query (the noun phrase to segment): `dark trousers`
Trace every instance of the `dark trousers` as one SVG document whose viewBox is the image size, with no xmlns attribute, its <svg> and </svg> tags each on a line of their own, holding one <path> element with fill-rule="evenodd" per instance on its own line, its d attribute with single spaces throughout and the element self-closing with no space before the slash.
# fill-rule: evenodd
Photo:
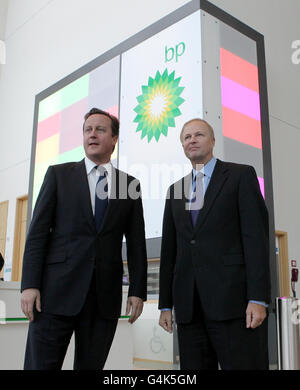
<svg viewBox="0 0 300 390">
<path fill-rule="evenodd" d="M 101 318 L 98 309 L 95 276 L 93 276 L 90 288 L 83 308 L 79 314 L 75 316 L 67 316 L 55 315 L 43 312 L 39 313 L 35 311 L 34 316 L 34 321 L 30 323 L 29 328 L 26 349 L 24 367 L 25 370 L 57 370 L 61 369 L 71 337 L 74 331 L 75 339 L 74 369 L 79 370 L 96 370 L 103 369 L 111 346 L 117 325 L 118 320 L 109 320 Z"/>
<path fill-rule="evenodd" d="M 206 318 L 203 312 L 198 294 L 195 290 L 194 298 L 193 315 L 193 320 L 187 324 L 177 324 L 178 338 L 181 369 L 204 370 L 218 370 L 218 363 L 222 370 L 268 370 L 269 366 L 268 359 L 268 328 L 267 317 L 264 321 L 262 325 L 254 329 L 246 329 L 246 317 L 223 321 L 212 321 Z"/>
</svg>

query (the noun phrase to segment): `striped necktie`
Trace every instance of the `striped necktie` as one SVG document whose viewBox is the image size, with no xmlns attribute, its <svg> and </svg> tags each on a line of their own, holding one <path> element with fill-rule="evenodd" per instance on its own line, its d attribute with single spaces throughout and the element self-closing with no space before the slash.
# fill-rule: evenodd
<svg viewBox="0 0 300 390">
<path fill-rule="evenodd" d="M 204 196 L 203 179 L 204 175 L 202 172 L 198 172 L 196 176 L 193 178 L 192 189 L 192 194 L 190 204 L 190 211 L 193 224 L 195 227 L 197 220 L 200 209 L 203 207 L 204 201 Z"/>
</svg>

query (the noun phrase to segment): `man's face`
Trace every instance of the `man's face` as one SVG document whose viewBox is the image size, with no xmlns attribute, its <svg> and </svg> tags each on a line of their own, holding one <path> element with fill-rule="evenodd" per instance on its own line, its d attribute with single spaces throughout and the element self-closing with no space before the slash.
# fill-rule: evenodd
<svg viewBox="0 0 300 390">
<path fill-rule="evenodd" d="M 111 119 L 104 115 L 98 114 L 94 114 L 87 118 L 84 125 L 83 135 L 83 139 L 84 149 L 87 157 L 91 160 L 98 164 L 105 163 L 109 161 L 114 147 L 117 141 L 118 137 L 112 135 L 111 123 Z"/>
<path fill-rule="evenodd" d="M 215 144 L 215 140 L 209 129 L 205 123 L 199 120 L 195 120 L 187 124 L 184 128 L 181 135 L 181 140 L 185 155 L 194 164 L 205 164 L 212 158 L 213 154 L 213 149 Z"/>
</svg>

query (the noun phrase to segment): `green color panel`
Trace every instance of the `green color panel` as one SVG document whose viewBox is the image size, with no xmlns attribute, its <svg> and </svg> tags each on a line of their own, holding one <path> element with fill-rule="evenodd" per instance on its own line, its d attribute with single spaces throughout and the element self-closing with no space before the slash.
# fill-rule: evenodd
<svg viewBox="0 0 300 390">
<path fill-rule="evenodd" d="M 40 122 L 45 119 L 55 114 L 60 111 L 61 103 L 61 91 L 57 91 L 57 92 L 51 95 L 39 103 L 39 107 L 38 122 Z"/>
<path fill-rule="evenodd" d="M 0 318 L 0 322 L 29 322 L 29 321 L 26 317 L 24 318 Z"/>
<path fill-rule="evenodd" d="M 87 97 L 89 92 L 89 73 L 65 87 L 41 101 L 39 104 L 39 109 L 38 122 L 39 122 L 53 115 L 75 103 Z"/>
<path fill-rule="evenodd" d="M 78 101 L 83 99 L 87 97 L 89 92 L 89 74 L 86 75 L 73 82 L 61 90 L 61 105 L 60 109 L 62 110 Z"/>
<path fill-rule="evenodd" d="M 69 162 L 78 161 L 82 160 L 85 156 L 85 154 L 83 146 L 80 146 L 80 147 L 73 149 L 62 154 L 58 156 L 58 162 L 59 164 Z"/>
</svg>

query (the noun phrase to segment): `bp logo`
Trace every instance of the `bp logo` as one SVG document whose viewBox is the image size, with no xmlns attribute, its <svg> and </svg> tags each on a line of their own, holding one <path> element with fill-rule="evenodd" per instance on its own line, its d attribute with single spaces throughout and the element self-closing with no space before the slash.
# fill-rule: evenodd
<svg viewBox="0 0 300 390">
<path fill-rule="evenodd" d="M 133 109 L 137 114 L 134 120 L 138 125 L 136 130 L 137 132 L 141 131 L 141 138 L 142 140 L 146 135 L 149 143 L 153 137 L 158 142 L 161 134 L 167 136 L 169 127 L 175 127 L 175 118 L 182 114 L 179 107 L 184 101 L 180 96 L 184 88 L 185 87 L 179 87 L 181 77 L 175 78 L 175 71 L 169 74 L 166 68 L 162 74 L 158 70 L 155 77 L 156 78 L 149 77 L 147 85 L 142 85 L 142 95 L 137 97 L 138 105 Z"/>
</svg>

